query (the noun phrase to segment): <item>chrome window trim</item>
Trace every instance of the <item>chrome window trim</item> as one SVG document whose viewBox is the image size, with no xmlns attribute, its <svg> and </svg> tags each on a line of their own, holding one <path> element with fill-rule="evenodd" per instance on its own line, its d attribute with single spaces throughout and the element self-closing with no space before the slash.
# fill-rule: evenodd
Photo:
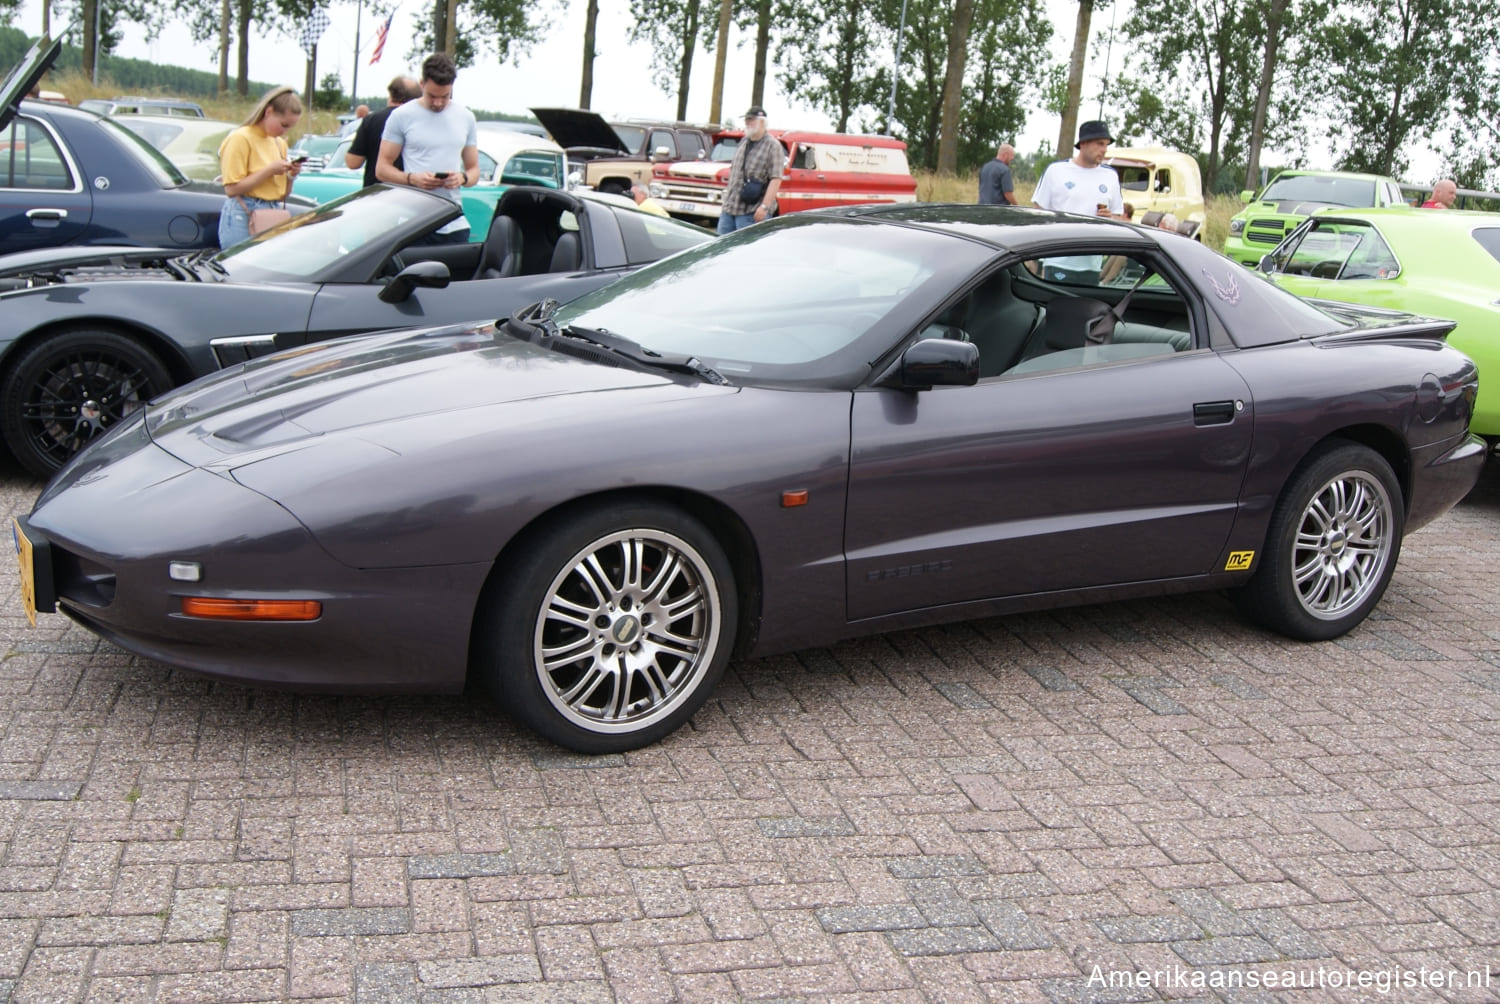
<svg viewBox="0 0 1500 1004">
<path fill-rule="evenodd" d="M 15 124 L 22 121 L 33 123 L 45 131 L 59 151 L 74 180 L 74 187 L 70 189 L 58 189 L 0 185 L 0 191 L 35 192 L 62 194 L 81 194 L 84 190 L 82 173 L 68 146 L 57 131 L 48 123 L 41 119 L 25 115 L 16 115 L 6 132 L 13 133 Z"/>
</svg>

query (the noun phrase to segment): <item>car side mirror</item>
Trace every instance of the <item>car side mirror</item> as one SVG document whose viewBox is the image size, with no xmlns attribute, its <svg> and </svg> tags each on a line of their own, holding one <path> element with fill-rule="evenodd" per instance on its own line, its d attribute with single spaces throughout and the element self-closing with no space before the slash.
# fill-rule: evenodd
<svg viewBox="0 0 1500 1004">
<path fill-rule="evenodd" d="M 902 354 L 898 385 L 905 390 L 926 390 L 936 386 L 971 386 L 977 383 L 979 376 L 979 348 L 971 342 L 938 338 L 924 338 L 917 341 Z"/>
<path fill-rule="evenodd" d="M 1242 190 L 1239 195 L 1241 202 L 1250 202 L 1253 198 L 1255 194 L 1253 190 Z"/>
<path fill-rule="evenodd" d="M 381 301 L 389 303 L 400 303 L 408 300 L 415 288 L 443 288 L 450 284 L 451 274 L 447 265 L 438 261 L 422 261 L 410 265 L 403 269 L 379 292 L 378 297 Z"/>
<path fill-rule="evenodd" d="M 665 146 L 660 146 L 654 149 L 652 156 L 656 160 L 669 160 L 671 157 L 671 149 Z"/>
<path fill-rule="evenodd" d="M 1268 253 L 1262 256 L 1259 260 L 1257 268 L 1261 272 L 1269 275 L 1275 271 L 1275 259 L 1273 254 Z"/>
</svg>

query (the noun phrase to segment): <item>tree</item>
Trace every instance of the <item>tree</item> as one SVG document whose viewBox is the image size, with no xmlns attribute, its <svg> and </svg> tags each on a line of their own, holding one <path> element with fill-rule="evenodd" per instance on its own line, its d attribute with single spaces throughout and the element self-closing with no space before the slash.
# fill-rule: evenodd
<svg viewBox="0 0 1500 1004">
<path fill-rule="evenodd" d="M 349 103 L 348 97 L 343 93 L 341 78 L 337 72 L 328 72 L 321 80 L 320 84 L 315 93 L 315 105 L 324 109 L 346 107 Z"/>
<path fill-rule="evenodd" d="M 1446 132 L 1455 148 L 1471 146 L 1477 124 L 1500 118 L 1500 21 L 1490 3 L 1477 0 L 1343 0 L 1318 9 L 1325 21 L 1316 36 L 1325 62 L 1309 60 L 1303 66 L 1313 86 L 1308 90 L 1325 96 L 1325 113 L 1341 124 L 1337 164 L 1340 168 L 1392 175 L 1404 172 L 1408 163 L 1405 148 L 1412 142 L 1427 143 Z"/>
<path fill-rule="evenodd" d="M 1189 0 L 1180 18 L 1164 19 L 1154 10 L 1138 6 L 1122 27 L 1122 35 L 1134 45 L 1137 64 L 1144 70 L 1140 78 L 1119 81 L 1120 92 L 1130 97 L 1120 132 L 1127 135 L 1137 128 L 1180 150 L 1197 150 L 1207 142 L 1203 181 L 1206 192 L 1216 190 L 1219 169 L 1224 160 L 1237 158 L 1253 121 L 1255 54 L 1261 51 L 1265 31 L 1262 0 Z"/>
<path fill-rule="evenodd" d="M 631 40 L 647 42 L 651 50 L 652 80 L 666 93 L 672 93 L 674 74 L 677 98 L 677 119 L 686 120 L 692 61 L 697 46 L 707 31 L 717 30 L 717 21 L 705 26 L 701 17 L 700 0 L 631 0 Z"/>
<path fill-rule="evenodd" d="M 877 97 L 871 50 L 887 51 L 891 33 L 883 31 L 874 15 L 877 5 L 870 0 L 808 0 L 800 5 L 785 7 L 787 31 L 775 57 L 782 86 L 834 119 L 836 132 L 846 132 L 855 110 L 872 104 Z"/>
<path fill-rule="evenodd" d="M 1066 95 L 1063 105 L 1057 149 L 1060 153 L 1072 149 L 1076 135 L 1078 108 L 1081 100 L 1082 82 L 1091 27 L 1091 19 L 1094 4 L 1093 0 L 1079 0 L 1079 4 L 1074 33 L 1074 42 L 1069 62 Z"/>
<path fill-rule="evenodd" d="M 963 79 L 967 56 L 970 29 L 974 13 L 975 0 L 956 0 L 955 10 L 949 33 L 942 99 L 937 166 L 940 174 L 956 174 L 959 121 L 963 92 Z"/>
<path fill-rule="evenodd" d="M 598 0 L 588 0 L 586 13 L 579 107 L 585 110 L 590 109 L 593 81 L 593 63 L 595 58 L 596 28 L 599 9 Z"/>
<path fill-rule="evenodd" d="M 973 23 L 985 26 L 981 31 L 969 34 L 958 121 L 958 169 L 968 168 L 993 157 L 998 142 L 1011 139 L 1026 121 L 1026 109 L 1052 75 L 1046 49 L 1052 30 L 1040 0 L 975 0 Z M 948 79 L 947 60 L 955 0 L 909 0 L 895 115 L 897 130 L 906 141 L 912 164 L 937 168 L 944 87 Z M 901 5 L 889 1 L 880 9 L 893 38 Z M 884 69 L 875 75 L 875 89 L 881 96 L 889 93 L 890 77 Z M 883 108 L 876 122 L 884 124 Z"/>
<path fill-rule="evenodd" d="M 544 26 L 541 0 L 433 0 L 430 31 L 417 33 L 409 54 L 417 63 L 434 51 L 447 51 L 460 67 L 471 65 L 482 55 L 492 55 L 501 63 L 519 58 L 540 38 Z"/>
</svg>

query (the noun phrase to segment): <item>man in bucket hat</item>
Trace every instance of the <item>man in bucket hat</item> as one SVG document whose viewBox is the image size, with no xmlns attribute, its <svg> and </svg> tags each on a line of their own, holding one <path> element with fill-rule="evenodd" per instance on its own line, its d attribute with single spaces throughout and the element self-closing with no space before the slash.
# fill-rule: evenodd
<svg viewBox="0 0 1500 1004">
<path fill-rule="evenodd" d="M 1112 138 L 1105 122 L 1094 120 L 1081 124 L 1074 159 L 1054 162 L 1045 171 L 1033 195 L 1033 206 L 1060 212 L 1109 218 L 1123 218 L 1124 204 L 1116 171 L 1102 165 Z M 1098 282 L 1104 261 L 1103 256 L 1071 256 L 1048 259 L 1043 263 L 1044 277 L 1058 281 Z"/>
<path fill-rule="evenodd" d="M 1074 158 L 1068 161 L 1058 161 L 1048 166 L 1034 193 L 1033 204 L 1039 208 L 1090 216 L 1119 217 L 1123 215 L 1123 200 L 1116 171 L 1102 165 L 1112 138 L 1105 123 L 1101 121 L 1087 121 L 1081 125 Z"/>
</svg>

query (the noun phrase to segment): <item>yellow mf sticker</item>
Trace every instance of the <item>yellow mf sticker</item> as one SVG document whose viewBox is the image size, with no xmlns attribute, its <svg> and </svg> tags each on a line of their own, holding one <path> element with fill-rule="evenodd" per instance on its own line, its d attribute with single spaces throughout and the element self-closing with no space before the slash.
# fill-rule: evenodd
<svg viewBox="0 0 1500 1004">
<path fill-rule="evenodd" d="M 1251 551 L 1236 551 L 1230 553 L 1225 567 L 1225 571 L 1237 571 L 1249 569 L 1253 561 L 1255 552 Z"/>
</svg>

